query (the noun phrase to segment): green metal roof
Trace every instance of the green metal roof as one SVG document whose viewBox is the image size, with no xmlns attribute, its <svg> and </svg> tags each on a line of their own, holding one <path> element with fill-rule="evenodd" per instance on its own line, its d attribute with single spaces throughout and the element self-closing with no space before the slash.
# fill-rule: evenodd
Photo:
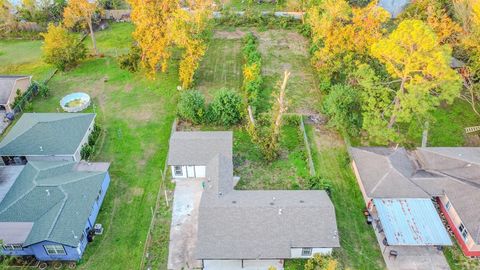
<svg viewBox="0 0 480 270">
<path fill-rule="evenodd" d="M 0 143 L 0 155 L 7 156 L 49 155 L 73 155 L 78 148 L 87 131 L 96 115 L 91 113 L 25 113 Z"/>
<path fill-rule="evenodd" d="M 23 246 L 28 246 L 43 241 L 51 241 L 75 247 L 79 243 L 82 232 L 98 195 L 107 172 L 106 170 L 96 171 L 76 170 L 77 162 L 29 162 L 20 174 L 0 205 L 0 222 L 33 222 L 34 224 Z"/>
</svg>

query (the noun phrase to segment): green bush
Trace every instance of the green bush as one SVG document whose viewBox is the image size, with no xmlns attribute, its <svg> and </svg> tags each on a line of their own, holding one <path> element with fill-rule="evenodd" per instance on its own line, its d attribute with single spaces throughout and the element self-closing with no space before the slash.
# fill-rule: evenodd
<svg viewBox="0 0 480 270">
<path fill-rule="evenodd" d="M 207 112 L 209 122 L 220 124 L 227 126 L 235 125 L 241 122 L 243 109 L 242 99 L 239 94 L 231 90 L 223 89 L 217 92 L 212 102 L 208 108 L 208 114 Z"/>
<path fill-rule="evenodd" d="M 338 84 L 333 86 L 323 103 L 323 112 L 330 117 L 329 125 L 333 126 L 339 130 L 345 132 L 349 135 L 354 136 L 358 135 L 361 124 L 361 108 L 358 92 L 350 86 Z"/>
<path fill-rule="evenodd" d="M 92 155 L 93 151 L 93 147 L 91 145 L 87 144 L 83 146 L 80 153 L 81 154 L 81 158 L 82 160 L 86 160 Z"/>
<path fill-rule="evenodd" d="M 180 100 L 177 106 L 177 114 L 182 120 L 186 120 L 191 122 L 197 124 L 204 122 L 205 112 L 206 111 L 205 106 L 205 99 L 202 93 L 196 90 L 188 90 L 183 92 L 180 98 Z"/>
<path fill-rule="evenodd" d="M 140 48 L 136 46 L 132 46 L 130 50 L 127 54 L 120 55 L 117 59 L 121 69 L 127 70 L 131 72 L 136 72 L 139 70 L 141 57 L 141 52 Z"/>
<path fill-rule="evenodd" d="M 97 140 L 100 135 L 101 129 L 99 125 L 95 123 L 92 131 L 90 135 L 89 134 L 88 143 L 91 147 L 95 147 L 94 146 Z"/>
<path fill-rule="evenodd" d="M 258 43 L 257 38 L 250 32 L 245 36 L 244 41 L 243 54 L 245 65 L 243 69 L 244 76 L 243 85 L 243 90 L 247 99 L 248 104 L 255 108 L 257 104 L 258 100 L 258 96 L 261 90 L 262 85 L 263 81 L 261 74 L 261 55 L 257 49 Z"/>
<path fill-rule="evenodd" d="M 308 178 L 307 177 L 306 182 L 307 188 L 311 190 L 325 190 L 330 196 L 330 194 L 332 190 L 332 184 L 330 180 L 322 178 L 323 177 L 317 176 L 312 176 Z"/>
<path fill-rule="evenodd" d="M 37 87 L 38 91 L 38 93 L 40 96 L 45 98 L 49 96 L 49 89 L 45 82 L 34 82 L 33 85 Z"/>
</svg>

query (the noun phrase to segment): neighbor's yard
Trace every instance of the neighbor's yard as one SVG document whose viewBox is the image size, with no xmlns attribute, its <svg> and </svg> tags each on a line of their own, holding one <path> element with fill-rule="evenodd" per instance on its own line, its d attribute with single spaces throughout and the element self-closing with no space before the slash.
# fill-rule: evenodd
<svg viewBox="0 0 480 270">
<path fill-rule="evenodd" d="M 59 101 L 65 94 L 77 91 L 83 91 L 91 95 L 94 105 L 88 109 L 97 113 L 97 121 L 105 131 L 96 160 L 111 162 L 110 170 L 112 182 L 98 219 L 106 229 L 104 235 L 98 238 L 87 248 L 86 253 L 79 265 L 79 269 L 139 269 L 144 250 L 144 244 L 151 218 L 151 208 L 154 207 L 161 180 L 161 173 L 166 157 L 171 125 L 174 118 L 176 100 L 177 74 L 174 66 L 165 74 L 160 74 L 156 80 L 146 80 L 142 74 L 132 74 L 119 68 L 114 56 L 121 51 L 125 51 L 130 45 L 130 33 L 133 28 L 130 24 L 115 24 L 110 29 L 98 33 L 98 47 L 106 56 L 102 58 L 86 60 L 72 71 L 58 73 L 49 83 L 51 94 L 47 99 L 36 97 L 31 110 L 35 112 L 55 112 L 60 111 Z M 34 80 L 39 80 L 54 69 L 40 61 L 40 41 L 1 41 L 1 73 L 18 74 L 34 74 Z M 168 232 L 170 224 L 169 212 L 167 208 L 158 215 L 160 219 L 154 232 L 156 248 L 151 250 L 152 261 L 151 266 L 157 269 L 165 269 L 168 243 Z"/>
</svg>

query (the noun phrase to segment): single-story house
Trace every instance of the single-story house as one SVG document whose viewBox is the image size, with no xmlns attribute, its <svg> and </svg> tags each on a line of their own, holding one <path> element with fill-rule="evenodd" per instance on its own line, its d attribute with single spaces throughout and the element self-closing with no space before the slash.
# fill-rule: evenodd
<svg viewBox="0 0 480 270">
<path fill-rule="evenodd" d="M 17 95 L 17 90 L 19 90 L 22 94 L 30 87 L 31 83 L 32 76 L 0 76 L 0 112 L 2 111 L 7 112 L 11 112 L 13 109 L 12 105 L 14 100 Z"/>
<path fill-rule="evenodd" d="M 0 183 L 0 239 L 1 245 L 0 254 L 16 256 L 35 256 L 38 260 L 45 261 L 57 260 L 66 261 L 78 261 L 82 256 L 88 243 L 92 238 L 95 222 L 110 182 L 110 178 L 108 173 L 109 163 L 93 163 L 62 161 L 31 161 L 25 165 L 0 167 L 0 175 L 5 176 Z"/>
<path fill-rule="evenodd" d="M 465 255 L 470 256 L 480 256 L 480 205 L 477 200 L 480 196 L 480 148 L 474 147 L 425 147 L 410 151 L 400 148 L 395 149 L 380 147 L 361 147 L 349 149 L 352 159 L 352 165 L 364 198 L 368 207 L 377 206 L 382 223 L 382 213 L 386 224 L 391 223 L 387 219 L 392 216 L 391 212 L 403 212 L 389 201 L 396 201 L 404 206 L 400 201 L 416 202 L 423 201 L 423 206 L 413 206 L 422 211 L 413 220 L 418 221 L 416 229 L 425 236 L 416 242 L 423 244 L 430 244 L 443 241 L 443 232 L 437 223 L 439 216 L 435 209 L 427 202 L 432 200 L 436 201 L 450 228 L 453 232 Z M 403 222 L 411 217 L 406 215 L 404 210 L 403 218 L 395 216 Z M 411 209 L 406 206 L 401 209 Z M 405 233 L 405 228 L 401 231 Z"/>
<path fill-rule="evenodd" d="M 172 168 L 172 176 L 181 182 L 186 178 L 202 179 L 204 188 L 199 207 L 198 234 L 196 245 L 196 258 L 202 261 L 203 269 L 207 270 L 234 269 L 257 269 L 266 270 L 271 266 L 282 269 L 284 260 L 295 258 L 311 258 L 316 252 L 327 256 L 335 248 L 340 246 L 334 207 L 326 192 L 317 190 L 297 190 L 243 191 L 234 189 L 236 182 L 233 175 L 232 144 L 233 132 L 173 132 L 170 142 L 169 164 Z M 192 174 L 188 173 L 188 166 L 205 166 L 205 175 Z M 174 167 L 187 168 L 186 175 L 183 170 Z"/>
<path fill-rule="evenodd" d="M 24 164 L 28 161 L 40 160 L 43 161 L 81 161 L 81 148 L 88 143 L 88 138 L 93 129 L 96 115 L 91 113 L 24 113 L 21 117 L 0 143 L 0 165 L 13 165 Z"/>
</svg>

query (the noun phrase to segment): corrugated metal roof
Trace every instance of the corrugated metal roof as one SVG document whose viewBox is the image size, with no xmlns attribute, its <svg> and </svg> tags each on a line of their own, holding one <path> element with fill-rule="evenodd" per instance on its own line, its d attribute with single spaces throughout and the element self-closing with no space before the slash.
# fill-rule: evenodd
<svg viewBox="0 0 480 270">
<path fill-rule="evenodd" d="M 429 199 L 373 199 L 376 208 L 389 245 L 421 246 L 434 245 L 452 245 L 451 240 L 431 200 Z"/>
</svg>

